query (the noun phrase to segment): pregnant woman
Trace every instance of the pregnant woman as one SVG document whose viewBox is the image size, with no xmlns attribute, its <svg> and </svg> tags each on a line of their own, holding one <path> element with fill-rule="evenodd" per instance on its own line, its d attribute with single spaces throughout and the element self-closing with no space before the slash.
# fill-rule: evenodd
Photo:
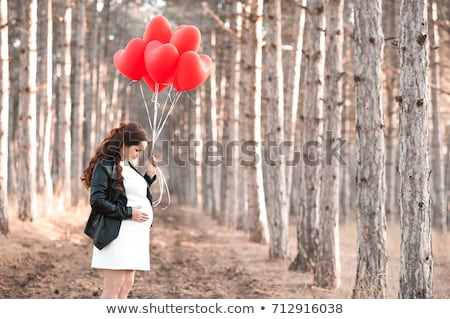
<svg viewBox="0 0 450 319">
<path fill-rule="evenodd" d="M 143 176 L 135 167 L 141 154 L 147 146 L 147 134 L 139 123 L 131 122 L 121 124 L 110 132 L 97 149 L 81 179 L 87 188 L 90 188 L 90 203 L 92 209 L 84 231 L 94 242 L 91 267 L 103 270 L 104 280 L 102 298 L 126 298 L 134 285 L 135 270 L 150 271 L 150 255 L 149 251 L 150 235 L 150 229 L 153 219 L 152 201 L 150 186 L 156 178 L 156 165 L 153 157 L 149 158 L 146 165 L 146 171 Z"/>
</svg>

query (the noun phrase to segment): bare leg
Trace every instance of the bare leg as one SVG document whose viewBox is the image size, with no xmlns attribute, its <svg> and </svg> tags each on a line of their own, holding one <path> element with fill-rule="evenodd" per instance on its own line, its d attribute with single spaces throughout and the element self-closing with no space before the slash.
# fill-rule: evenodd
<svg viewBox="0 0 450 319">
<path fill-rule="evenodd" d="M 119 293 L 122 287 L 125 280 L 125 271 L 121 270 L 114 270 L 104 269 L 104 285 L 103 292 L 101 298 L 104 299 L 115 299 L 119 298 Z"/>
<path fill-rule="evenodd" d="M 120 299 L 126 299 L 132 288 L 134 283 L 135 271 L 133 270 L 127 270 L 123 272 L 125 272 L 124 279 L 123 283 L 119 292 L 118 297 Z"/>
</svg>

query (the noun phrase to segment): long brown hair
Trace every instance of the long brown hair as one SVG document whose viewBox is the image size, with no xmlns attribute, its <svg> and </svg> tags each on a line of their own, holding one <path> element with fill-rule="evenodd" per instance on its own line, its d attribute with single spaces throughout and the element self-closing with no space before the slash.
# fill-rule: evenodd
<svg viewBox="0 0 450 319">
<path fill-rule="evenodd" d="M 90 188 L 92 175 L 95 166 L 100 160 L 105 159 L 111 160 L 115 162 L 118 168 L 118 182 L 123 182 L 122 168 L 119 163 L 122 159 L 122 151 L 123 145 L 128 146 L 137 145 L 143 141 L 147 141 L 148 137 L 146 132 L 140 124 L 135 122 L 131 122 L 127 123 L 121 122 L 118 127 L 112 129 L 104 140 L 98 146 L 94 155 L 91 159 L 87 168 L 83 171 L 83 175 L 81 176 L 81 180 L 88 189 Z"/>
</svg>

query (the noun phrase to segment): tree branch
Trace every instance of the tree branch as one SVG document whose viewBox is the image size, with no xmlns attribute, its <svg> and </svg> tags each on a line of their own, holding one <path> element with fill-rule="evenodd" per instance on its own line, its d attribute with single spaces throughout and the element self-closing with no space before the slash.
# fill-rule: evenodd
<svg viewBox="0 0 450 319">
<path fill-rule="evenodd" d="M 226 26 L 224 22 L 222 21 L 220 17 L 215 14 L 211 9 L 209 9 L 207 2 L 202 2 L 202 5 L 204 13 L 212 18 L 213 21 L 224 31 L 234 36 L 235 34 L 230 28 Z"/>
</svg>

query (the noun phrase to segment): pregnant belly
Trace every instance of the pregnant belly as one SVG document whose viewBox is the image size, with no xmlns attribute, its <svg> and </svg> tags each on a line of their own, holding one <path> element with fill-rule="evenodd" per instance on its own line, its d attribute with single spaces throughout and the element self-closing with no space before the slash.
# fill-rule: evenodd
<svg viewBox="0 0 450 319">
<path fill-rule="evenodd" d="M 129 200 L 127 204 L 127 206 L 136 207 L 141 205 L 140 210 L 145 212 L 148 216 L 149 217 L 147 221 L 143 222 L 140 222 L 129 220 L 131 222 L 148 226 L 149 227 L 151 226 L 153 219 L 153 213 L 152 208 L 148 200 L 142 201 L 131 201 Z"/>
</svg>

